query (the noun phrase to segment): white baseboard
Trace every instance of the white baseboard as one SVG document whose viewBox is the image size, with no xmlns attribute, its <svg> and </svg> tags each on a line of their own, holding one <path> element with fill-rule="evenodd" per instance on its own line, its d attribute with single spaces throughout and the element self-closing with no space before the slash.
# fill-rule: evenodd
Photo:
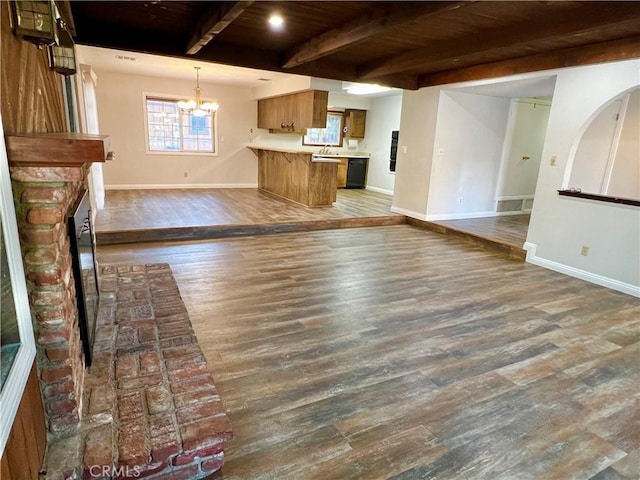
<svg viewBox="0 0 640 480">
<path fill-rule="evenodd" d="M 495 200 L 498 201 L 520 200 L 525 200 L 534 199 L 534 195 L 513 195 L 511 196 L 499 196 L 495 197 Z"/>
<path fill-rule="evenodd" d="M 586 271 L 573 267 L 539 257 L 536 254 L 537 245 L 526 241 L 523 248 L 527 251 L 526 260 L 527 262 L 573 277 L 631 295 L 636 297 L 640 297 L 640 287 Z"/>
<path fill-rule="evenodd" d="M 366 186 L 365 189 L 368 190 L 379 193 L 384 194 L 391 196 L 393 195 L 393 191 L 371 186 Z"/>
<path fill-rule="evenodd" d="M 422 213 L 409 210 L 398 207 L 396 207 L 392 206 L 390 210 L 391 210 L 391 212 L 403 215 L 421 220 L 425 220 L 425 215 Z"/>
<path fill-rule="evenodd" d="M 530 209 L 523 209 L 525 210 L 513 211 L 499 212 L 495 212 L 495 216 L 504 216 L 521 215 L 530 214 L 532 210 Z"/>
<path fill-rule="evenodd" d="M 165 189 L 205 189 L 228 188 L 257 188 L 257 184 L 116 184 L 114 185 L 105 185 L 105 190 L 124 190 Z"/>
<path fill-rule="evenodd" d="M 497 212 L 493 211 L 487 211 L 483 212 L 472 212 L 460 213 L 438 214 L 432 214 L 426 216 L 425 220 L 430 221 L 450 220 L 459 219 L 480 218 L 489 217 L 493 217 L 497 216 Z"/>
</svg>

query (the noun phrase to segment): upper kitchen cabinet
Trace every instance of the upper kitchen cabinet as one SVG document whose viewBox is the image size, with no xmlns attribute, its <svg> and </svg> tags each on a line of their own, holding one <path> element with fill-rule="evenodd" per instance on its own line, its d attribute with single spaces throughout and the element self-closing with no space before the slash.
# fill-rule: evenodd
<svg viewBox="0 0 640 480">
<path fill-rule="evenodd" d="M 354 139 L 363 139 L 365 136 L 366 110 L 347 109 L 345 112 L 345 136 Z"/>
<path fill-rule="evenodd" d="M 258 128 L 277 130 L 299 131 L 309 128 L 325 128 L 327 119 L 328 91 L 316 90 L 308 91 L 264 99 L 258 101 Z"/>
</svg>

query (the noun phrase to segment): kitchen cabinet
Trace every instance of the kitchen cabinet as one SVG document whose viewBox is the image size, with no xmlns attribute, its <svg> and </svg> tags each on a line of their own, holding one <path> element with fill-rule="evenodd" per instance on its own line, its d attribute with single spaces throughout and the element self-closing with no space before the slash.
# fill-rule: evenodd
<svg viewBox="0 0 640 480">
<path fill-rule="evenodd" d="M 258 155 L 258 185 L 259 189 L 310 207 L 331 207 L 336 200 L 337 191 L 336 186 L 336 168 L 338 161 L 334 158 L 319 160 L 315 159 L 311 153 L 284 149 L 274 149 L 267 147 L 250 146 L 249 148 Z"/>
<path fill-rule="evenodd" d="M 353 139 L 363 139 L 365 136 L 366 114 L 366 110 L 346 109 L 345 114 L 346 132 L 345 137 Z"/>
<path fill-rule="evenodd" d="M 340 163 L 337 164 L 337 188 L 345 188 L 347 180 L 347 174 L 348 158 L 340 158 Z"/>
<path fill-rule="evenodd" d="M 328 91 L 316 90 L 301 92 L 264 99 L 258 101 L 258 128 L 274 130 L 302 131 L 308 128 L 325 128 L 327 119 Z"/>
</svg>

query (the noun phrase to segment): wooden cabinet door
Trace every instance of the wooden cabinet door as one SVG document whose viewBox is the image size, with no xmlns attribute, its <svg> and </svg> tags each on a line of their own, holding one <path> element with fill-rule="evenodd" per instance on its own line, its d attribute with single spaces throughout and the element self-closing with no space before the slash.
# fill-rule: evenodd
<svg viewBox="0 0 640 480">
<path fill-rule="evenodd" d="M 314 90 L 265 99 L 258 100 L 258 128 L 275 129 L 282 129 L 293 124 L 293 130 L 300 131 L 309 128 L 322 128 L 326 126 L 328 97 L 328 91 Z"/>
<path fill-rule="evenodd" d="M 347 121 L 348 125 L 347 126 L 348 130 L 346 136 L 350 138 L 357 139 L 363 139 L 365 136 L 366 114 L 366 110 L 350 110 L 352 109 L 346 111 Z"/>
<path fill-rule="evenodd" d="M 326 127 L 327 117 L 328 93 L 327 91 L 323 91 L 313 90 L 315 91 L 304 92 L 300 94 L 299 111 L 299 119 L 300 125 L 304 128 L 322 128 Z"/>
<path fill-rule="evenodd" d="M 346 186 L 347 174 L 348 158 L 340 158 L 340 162 L 337 166 L 337 188 L 345 188 Z"/>
</svg>

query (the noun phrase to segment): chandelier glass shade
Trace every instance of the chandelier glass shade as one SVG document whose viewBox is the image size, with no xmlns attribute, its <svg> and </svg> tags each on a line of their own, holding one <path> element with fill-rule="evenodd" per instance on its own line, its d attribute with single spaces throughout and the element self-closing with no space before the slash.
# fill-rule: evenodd
<svg viewBox="0 0 640 480">
<path fill-rule="evenodd" d="M 199 84 L 199 71 L 201 67 L 193 67 L 196 71 L 196 78 L 195 99 L 184 100 L 177 102 L 178 107 L 196 117 L 202 117 L 214 111 L 218 111 L 219 105 L 215 102 L 203 102 L 201 98 L 201 90 Z"/>
</svg>

